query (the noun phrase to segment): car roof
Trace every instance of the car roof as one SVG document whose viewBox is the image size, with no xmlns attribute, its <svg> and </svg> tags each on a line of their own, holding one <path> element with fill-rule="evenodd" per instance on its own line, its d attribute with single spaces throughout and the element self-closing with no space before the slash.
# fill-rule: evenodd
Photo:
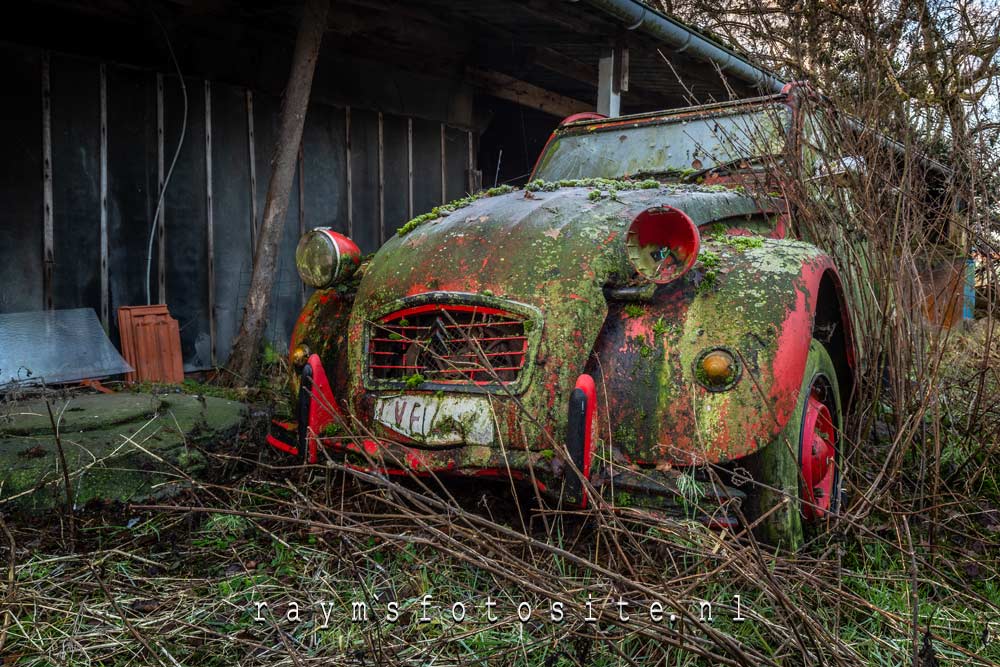
<svg viewBox="0 0 1000 667">
<path fill-rule="evenodd" d="M 619 116 L 611 118 L 588 118 L 561 124 L 557 131 L 561 134 L 572 134 L 628 125 L 653 124 L 660 122 L 668 122 L 681 118 L 724 113 L 776 103 L 788 103 L 788 94 L 779 93 L 755 98 L 745 98 L 737 100 L 666 110 Z"/>
</svg>

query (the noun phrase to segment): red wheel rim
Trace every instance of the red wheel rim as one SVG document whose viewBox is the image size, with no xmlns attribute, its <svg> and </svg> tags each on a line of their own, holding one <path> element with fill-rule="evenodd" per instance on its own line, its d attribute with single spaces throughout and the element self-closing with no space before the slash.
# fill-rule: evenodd
<svg viewBox="0 0 1000 667">
<path fill-rule="evenodd" d="M 809 520 L 815 520 L 823 517 L 830 511 L 836 473 L 836 435 L 833 421 L 829 408 L 822 401 L 819 389 L 814 385 L 811 391 L 805 407 L 805 416 L 801 439 L 801 465 L 803 512 L 804 517 Z"/>
</svg>

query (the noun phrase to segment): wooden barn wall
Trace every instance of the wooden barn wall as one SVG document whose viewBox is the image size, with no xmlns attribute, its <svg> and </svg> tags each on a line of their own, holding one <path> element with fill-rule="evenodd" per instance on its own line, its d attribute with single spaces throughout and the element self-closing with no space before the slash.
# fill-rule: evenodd
<svg viewBox="0 0 1000 667">
<path fill-rule="evenodd" d="M 184 119 L 184 98 L 175 75 L 11 45 L 0 45 L 0 56 L 6 64 L 5 101 L 0 117 L 0 288 L 0 312 L 91 307 L 102 317 L 112 340 L 117 343 L 116 308 L 146 303 L 147 246 L 162 176 L 170 165 Z M 374 63 L 347 67 L 332 57 L 320 63 L 303 137 L 301 157 L 285 221 L 266 337 L 282 349 L 307 294 L 294 267 L 294 249 L 302 230 L 324 225 L 352 235 L 364 252 L 372 252 L 411 216 L 467 193 L 471 145 L 477 140 L 462 119 L 471 119 L 472 94 L 459 84 L 409 76 L 387 77 Z M 277 131 L 280 99 L 267 93 L 199 78 L 186 78 L 187 110 L 184 142 L 164 197 L 162 265 L 159 241 L 154 242 L 149 285 L 153 303 L 163 298 L 179 323 L 186 370 L 206 369 L 227 361 L 251 275 L 253 217 L 262 218 Z M 45 153 L 51 154 L 51 201 L 46 204 Z M 399 86 L 421 86 L 420 95 L 411 95 Z M 47 122 L 51 141 L 42 139 Z"/>
</svg>

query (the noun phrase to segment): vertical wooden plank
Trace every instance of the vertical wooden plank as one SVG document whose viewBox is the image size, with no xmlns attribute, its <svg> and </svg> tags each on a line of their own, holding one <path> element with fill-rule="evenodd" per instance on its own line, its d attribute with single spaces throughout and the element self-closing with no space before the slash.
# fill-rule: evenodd
<svg viewBox="0 0 1000 667">
<path fill-rule="evenodd" d="M 246 92 L 246 104 L 248 135 L 248 151 L 250 178 L 250 208 L 251 214 L 250 237 L 250 245 L 251 263 L 254 263 L 258 225 L 257 206 L 257 190 L 255 144 L 253 92 L 249 88 Z"/>
<path fill-rule="evenodd" d="M 446 184 L 447 180 L 446 173 L 446 127 L 443 122 L 440 127 L 440 160 L 441 204 L 447 203 L 447 188 Z"/>
<path fill-rule="evenodd" d="M 345 136 L 346 168 L 347 208 L 347 234 L 349 237 L 353 236 L 353 201 L 351 151 L 351 107 L 347 106 L 345 116 Z"/>
<path fill-rule="evenodd" d="M 53 309 L 91 307 L 100 318 L 100 231 L 99 220 L 100 200 L 99 181 L 100 159 L 100 135 L 99 62 L 81 59 L 52 52 L 50 56 L 50 106 L 53 248 L 52 304 Z M 38 153 L 39 172 L 44 160 L 42 153 Z M 39 249 L 43 248 L 42 234 L 39 234 Z M 9 156 L 13 147 L 6 147 Z"/>
<path fill-rule="evenodd" d="M 384 124 L 383 113 L 379 111 L 378 116 L 377 138 L 378 152 L 378 208 L 379 230 L 379 245 L 383 244 L 386 240 L 385 229 L 385 210 L 384 187 Z"/>
<path fill-rule="evenodd" d="M 306 226 L 305 201 L 305 180 L 304 157 L 304 140 L 301 140 L 299 146 L 297 167 L 298 171 L 298 236 L 299 240 L 305 234 Z M 304 304 L 306 296 L 306 290 L 305 285 L 300 279 L 299 284 L 300 298 Z"/>
<path fill-rule="evenodd" d="M 206 237 L 208 306 L 211 355 L 211 365 L 217 366 L 216 355 L 217 336 L 216 325 L 215 300 L 214 232 L 214 222 L 213 163 L 211 88 L 211 82 L 207 80 L 204 82 L 205 110 L 205 157 L 206 179 Z"/>
<path fill-rule="evenodd" d="M 101 319 L 102 324 L 107 331 L 110 326 L 109 312 L 110 304 L 109 284 L 108 243 L 108 138 L 107 123 L 108 115 L 107 92 L 107 73 L 106 66 L 103 62 L 100 66 L 99 87 L 100 111 L 100 262 Z"/>
<path fill-rule="evenodd" d="M 304 142 L 300 142 L 298 154 L 298 162 L 297 166 L 299 183 L 298 184 L 298 200 L 299 204 L 298 219 L 298 227 L 299 237 L 305 234 L 306 227 L 305 204 L 305 185 L 304 180 L 305 176 L 304 163 Z"/>
<path fill-rule="evenodd" d="M 165 136 L 164 83 L 162 74 L 157 72 L 156 79 L 157 147 L 157 196 L 160 203 L 158 216 L 155 222 L 158 248 L 157 295 L 157 302 L 162 304 L 166 302 L 165 287 L 165 214 L 166 202 L 163 193 L 165 174 Z"/>
<path fill-rule="evenodd" d="M 407 118 L 407 163 L 408 185 L 407 211 L 408 219 L 414 218 L 414 197 L 413 174 L 413 118 Z"/>
<path fill-rule="evenodd" d="M 50 68 L 50 58 L 48 52 L 42 54 L 41 73 L 42 121 L 43 183 L 43 292 L 44 308 L 50 311 L 53 307 L 54 241 L 52 173 L 51 101 Z"/>
<path fill-rule="evenodd" d="M 475 182 L 474 171 L 475 167 L 474 146 L 473 133 L 470 129 L 467 133 L 468 142 L 467 143 L 468 156 L 467 163 L 467 193 L 472 194 L 475 190 Z"/>
</svg>

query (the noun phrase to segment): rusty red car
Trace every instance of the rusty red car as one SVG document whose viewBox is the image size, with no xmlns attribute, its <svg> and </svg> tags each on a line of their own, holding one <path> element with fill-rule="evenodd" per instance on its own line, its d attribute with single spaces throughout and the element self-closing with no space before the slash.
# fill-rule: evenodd
<svg viewBox="0 0 1000 667">
<path fill-rule="evenodd" d="M 296 249 L 299 273 L 314 290 L 293 331 L 290 352 L 291 384 L 297 407 L 295 423 L 276 423 L 268 439 L 273 446 L 311 464 L 330 456 L 358 468 L 392 474 L 511 478 L 576 507 L 595 500 L 678 510 L 710 524 L 736 527 L 740 519 L 755 523 L 760 536 L 795 549 L 805 528 L 835 513 L 840 502 L 843 412 L 851 391 L 855 356 L 849 308 L 836 260 L 817 246 L 793 236 L 789 207 L 778 192 L 765 192 L 773 163 L 806 146 L 795 89 L 779 95 L 659 113 L 610 118 L 589 114 L 568 118 L 553 132 L 525 188 L 496 187 L 413 219 L 366 261 L 350 238 L 326 228 L 308 231 Z"/>
</svg>

